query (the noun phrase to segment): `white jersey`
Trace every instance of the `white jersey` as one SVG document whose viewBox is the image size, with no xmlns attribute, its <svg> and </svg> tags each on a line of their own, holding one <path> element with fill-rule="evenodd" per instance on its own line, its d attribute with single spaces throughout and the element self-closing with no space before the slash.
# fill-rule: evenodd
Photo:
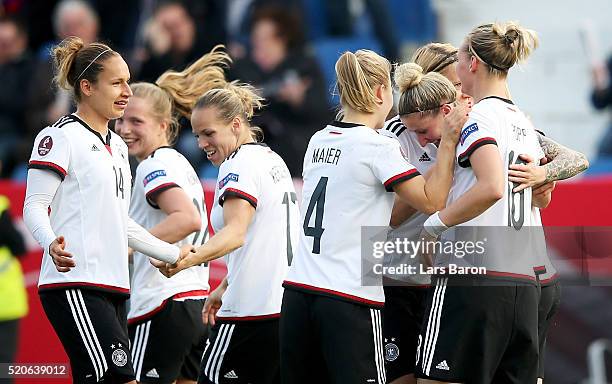
<svg viewBox="0 0 612 384">
<path fill-rule="evenodd" d="M 535 224 L 531 213 L 532 199 L 532 190 L 528 188 L 519 193 L 512 193 L 513 183 L 507 181 L 507 186 L 504 190 L 504 197 L 480 215 L 444 233 L 442 238 L 457 240 L 470 240 L 477 241 L 485 239 L 486 257 L 478 262 L 478 266 L 485 266 L 489 275 L 523 278 L 531 281 L 535 280 L 533 268 L 534 262 L 532 236 L 534 232 L 527 228 Z M 477 103 L 473 108 L 461 133 L 457 149 L 457 158 L 458 164 L 455 169 L 454 180 L 447 205 L 451 204 L 468 191 L 476 182 L 476 178 L 470 166 L 470 157 L 474 151 L 482 145 L 496 144 L 503 165 L 504 179 L 508 180 L 508 167 L 521 161 L 518 156 L 525 153 L 535 159 L 541 159 L 544 155 L 539 144 L 536 132 L 530 120 L 509 100 L 489 96 Z M 443 266 L 449 262 L 461 264 L 462 260 L 451 256 L 450 260 L 444 257 L 436 257 L 436 264 Z M 521 239 L 514 243 L 510 239 Z"/>
<path fill-rule="evenodd" d="M 381 135 L 373 129 L 360 125 L 341 122 L 334 122 L 313 135 L 306 151 L 303 170 L 302 212 L 300 238 L 297 253 L 284 286 L 288 289 L 295 289 L 377 307 L 384 305 L 384 293 L 381 285 L 367 286 L 362 285 L 361 234 L 363 226 L 388 226 L 394 200 L 393 186 L 419 175 L 417 169 L 405 160 L 397 141 Z"/>
<path fill-rule="evenodd" d="M 161 147 L 140 163 L 137 168 L 129 213 L 132 219 L 146 229 L 150 229 L 166 219 L 167 215 L 153 202 L 156 195 L 170 188 L 181 188 L 193 202 L 201 216 L 201 229 L 175 244 L 179 247 L 188 244 L 199 246 L 208 239 L 208 222 L 202 186 L 196 173 L 185 157 L 170 147 Z M 169 297 L 179 300 L 205 298 L 208 294 L 208 286 L 209 270 L 208 265 L 199 265 L 184 270 L 168 279 L 151 265 L 147 256 L 135 251 L 133 259 L 134 267 L 131 282 L 130 310 L 128 314 L 128 321 L 137 321 L 155 312 Z"/>
<path fill-rule="evenodd" d="M 534 225 L 540 227 L 540 232 L 537 234 L 541 235 L 540 240 L 543 244 L 545 251 L 540 255 L 542 256 L 535 265 L 534 270 L 541 284 L 544 285 L 550 284 L 558 279 L 558 275 L 556 269 L 553 264 L 550 258 L 546 249 L 546 245 L 545 234 L 542 224 L 540 212 L 540 209 L 536 207 L 532 207 L 532 214 L 534 222 Z"/>
<path fill-rule="evenodd" d="M 413 164 L 420 173 L 424 174 L 432 167 L 436 160 L 438 148 L 434 143 L 427 143 L 423 148 L 418 141 L 417 135 L 413 132 L 408 130 L 401 121 L 399 115 L 385 122 L 384 128 L 378 132 L 382 135 L 394 138 L 398 141 L 406 156 L 409 163 Z M 423 225 L 429 215 L 418 212 L 411 217 L 396 228 L 391 230 L 386 238 L 389 240 L 408 238 L 416 242 L 423 228 Z M 422 273 L 417 273 L 413 274 L 387 276 L 395 280 L 401 280 L 404 284 L 419 285 L 429 285 L 431 281 L 430 275 Z M 385 265 L 396 265 L 399 263 L 407 263 L 415 266 L 417 272 L 421 270 L 419 266 L 420 258 L 407 258 L 406 255 L 399 255 L 395 253 L 389 253 L 385 255 Z"/>
<path fill-rule="evenodd" d="M 221 164 L 215 192 L 215 198 L 211 214 L 211 223 L 216 233 L 224 227 L 223 206 L 226 197 L 242 198 L 255 207 L 255 213 L 252 221 L 248 228 L 243 246 L 226 255 L 228 287 L 222 298 L 222 305 L 217 315 L 220 320 L 231 321 L 255 320 L 279 317 L 283 292 L 282 283 L 294 253 L 294 249 L 298 236 L 298 219 L 299 213 L 296 194 L 291 176 L 282 158 L 263 143 L 249 143 L 241 146 Z"/>
<path fill-rule="evenodd" d="M 58 272 L 46 248 L 44 251 L 39 279 L 39 290 L 78 286 L 129 294 L 129 288 L 127 222 L 131 188 L 131 177 L 126 145 L 120 137 L 110 130 L 105 138 L 73 114 L 64 116 L 51 126 L 43 129 L 36 137 L 28 168 L 45 169 L 55 172 L 62 180 L 50 206 L 50 221 L 53 232 L 66 238 L 66 251 L 71 253 L 76 264 L 69 272 Z"/>
</svg>

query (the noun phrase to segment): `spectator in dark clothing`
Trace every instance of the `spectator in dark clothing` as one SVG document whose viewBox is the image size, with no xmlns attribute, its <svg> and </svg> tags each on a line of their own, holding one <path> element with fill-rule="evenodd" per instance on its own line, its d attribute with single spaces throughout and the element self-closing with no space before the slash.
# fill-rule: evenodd
<svg viewBox="0 0 612 384">
<path fill-rule="evenodd" d="M 27 33 L 23 24 L 15 18 L 5 17 L 0 20 L 0 84 L 3 84 L 0 88 L 0 160 L 4 165 L 1 177 L 9 177 L 19 160 L 19 154 L 16 150 L 21 146 L 25 135 L 25 118 L 28 99 L 27 92 L 34 68 L 34 61 L 27 49 Z"/>
<path fill-rule="evenodd" d="M 254 16 L 251 32 L 251 51 L 248 57 L 235 63 L 231 68 L 230 77 L 249 83 L 260 89 L 268 104 L 260 114 L 252 120 L 264 130 L 265 140 L 285 161 L 293 177 L 301 176 L 303 158 L 309 140 L 313 133 L 328 122 L 333 117 L 327 101 L 327 89 L 317 61 L 306 53 L 303 43 L 302 32 L 296 15 L 282 8 L 266 7 L 257 11 Z"/>
<path fill-rule="evenodd" d="M 142 64 L 138 77 L 140 81 L 154 82 L 167 69 L 182 70 L 205 53 L 210 51 L 215 45 L 224 43 L 224 41 L 197 33 L 196 22 L 183 3 L 184 2 L 176 1 L 163 1 L 155 10 L 152 18 L 146 25 L 144 35 L 146 50 L 146 56 Z M 197 22 L 206 23 L 205 19 Z"/>
<path fill-rule="evenodd" d="M 592 69 L 593 71 L 594 87 L 591 96 L 591 100 L 593 105 L 596 109 L 601 110 L 612 107 L 612 55 L 608 60 L 607 65 Z M 611 121 L 600 143 L 598 150 L 598 155 L 604 157 L 612 157 L 612 123 Z"/>
</svg>

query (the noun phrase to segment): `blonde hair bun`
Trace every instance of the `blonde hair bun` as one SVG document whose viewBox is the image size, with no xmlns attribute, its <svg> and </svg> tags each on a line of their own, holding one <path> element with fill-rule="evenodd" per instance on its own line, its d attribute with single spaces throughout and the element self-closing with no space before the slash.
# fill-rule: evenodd
<svg viewBox="0 0 612 384">
<path fill-rule="evenodd" d="M 415 63 L 405 63 L 396 67 L 394 75 L 394 80 L 400 91 L 402 93 L 414 87 L 418 86 L 421 82 L 424 76 L 423 72 L 423 68 L 419 65 Z"/>
</svg>

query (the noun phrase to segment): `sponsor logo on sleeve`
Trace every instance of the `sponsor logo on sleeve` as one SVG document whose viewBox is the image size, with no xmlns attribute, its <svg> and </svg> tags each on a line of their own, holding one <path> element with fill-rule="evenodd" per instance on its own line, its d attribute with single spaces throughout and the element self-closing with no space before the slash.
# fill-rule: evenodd
<svg viewBox="0 0 612 384">
<path fill-rule="evenodd" d="M 40 156 L 44 156 L 48 154 L 51 150 L 53 145 L 53 140 L 51 136 L 45 136 L 40 142 L 38 146 L 38 153 Z"/>
<path fill-rule="evenodd" d="M 219 181 L 219 189 L 223 188 L 226 185 L 231 181 L 238 182 L 239 178 L 239 175 L 234 173 L 229 173 L 229 174 Z"/>
<path fill-rule="evenodd" d="M 473 133 L 479 130 L 478 129 L 477 123 L 473 123 L 462 130 L 464 131 L 461 132 L 460 141 L 461 145 L 463 145 L 466 139 Z"/>
<path fill-rule="evenodd" d="M 157 178 L 162 176 L 166 176 L 166 174 L 165 170 L 156 170 L 146 175 L 143 181 L 143 186 L 145 186 L 152 181 Z"/>
</svg>

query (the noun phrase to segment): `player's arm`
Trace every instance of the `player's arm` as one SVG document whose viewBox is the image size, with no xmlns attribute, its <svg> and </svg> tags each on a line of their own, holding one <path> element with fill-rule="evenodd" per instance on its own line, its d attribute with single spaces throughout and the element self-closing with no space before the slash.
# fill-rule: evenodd
<svg viewBox="0 0 612 384">
<path fill-rule="evenodd" d="M 434 165 L 427 173 L 426 178 L 420 176 L 396 185 L 393 190 L 408 204 L 419 211 L 429 214 L 433 213 L 445 207 L 449 192 L 452 184 L 455 162 L 456 147 L 461 130 L 466 121 L 469 108 L 468 103 L 459 103 L 454 106 L 446 105 L 441 108 L 452 108 L 449 112 L 445 114 L 441 140 L 438 149 L 437 159 Z M 398 209 L 395 216 L 400 218 L 406 217 L 409 211 L 405 209 L 403 211 Z"/>
<path fill-rule="evenodd" d="M 529 187 L 539 186 L 545 183 L 549 183 L 553 181 L 568 179 L 586 170 L 589 166 L 589 162 L 586 156 L 579 152 L 566 147 L 547 137 L 537 132 L 539 142 L 547 161 L 544 165 L 538 165 L 533 160 L 528 157 L 521 155 L 524 160 L 528 161 L 528 164 L 514 164 L 510 166 L 509 175 L 509 180 L 520 185 L 513 190 L 515 193 Z"/>
<path fill-rule="evenodd" d="M 555 182 L 551 182 L 532 189 L 532 206 L 542 209 L 548 206 L 552 198 L 552 192 L 555 187 Z"/>
<path fill-rule="evenodd" d="M 422 176 L 418 176 L 398 184 L 394 185 L 393 189 L 400 198 L 404 200 L 404 204 L 394 208 L 396 220 L 404 219 L 409 217 L 410 207 L 427 214 L 431 214 L 444 208 L 453 179 L 455 148 L 455 143 L 442 140 L 439 146 L 438 154 L 438 158 L 432 169 L 430 178 L 427 180 Z"/>
<path fill-rule="evenodd" d="M 389 225 L 393 228 L 396 228 L 411 217 L 418 212 L 417 209 L 413 208 L 409 203 L 401 198 L 396 194 Z"/>
<path fill-rule="evenodd" d="M 450 205 L 439 212 L 439 219 L 448 227 L 466 222 L 480 215 L 504 196 L 505 181 L 502 162 L 499 156 L 499 152 L 496 145 L 490 144 L 486 144 L 476 149 L 471 155 L 469 160 L 477 181 L 468 191 Z"/>
<path fill-rule="evenodd" d="M 127 229 L 128 247 L 159 261 L 165 265 L 165 263 L 175 263 L 184 257 L 194 249 L 191 245 L 185 245 L 180 248 L 174 245 L 161 240 L 154 236 L 148 231 L 133 220 L 128 217 L 127 224 Z"/>
<path fill-rule="evenodd" d="M 181 187 L 175 187 L 163 191 L 149 198 L 154 203 L 168 216 L 148 231 L 156 237 L 169 243 L 175 243 L 185 238 L 194 232 L 202 230 L 202 223 L 200 215 L 196 207 L 187 194 Z"/>
<path fill-rule="evenodd" d="M 194 253 L 189 253 L 186 257 L 179 260 L 175 265 L 167 266 L 167 271 L 162 271 L 162 273 L 171 276 L 184 269 L 217 259 L 241 247 L 245 241 L 248 228 L 255 214 L 255 208 L 251 203 L 244 199 L 233 196 L 229 196 L 225 198 L 223 206 L 223 214 L 225 226 L 213 236 L 204 244 L 196 249 Z"/>
</svg>

